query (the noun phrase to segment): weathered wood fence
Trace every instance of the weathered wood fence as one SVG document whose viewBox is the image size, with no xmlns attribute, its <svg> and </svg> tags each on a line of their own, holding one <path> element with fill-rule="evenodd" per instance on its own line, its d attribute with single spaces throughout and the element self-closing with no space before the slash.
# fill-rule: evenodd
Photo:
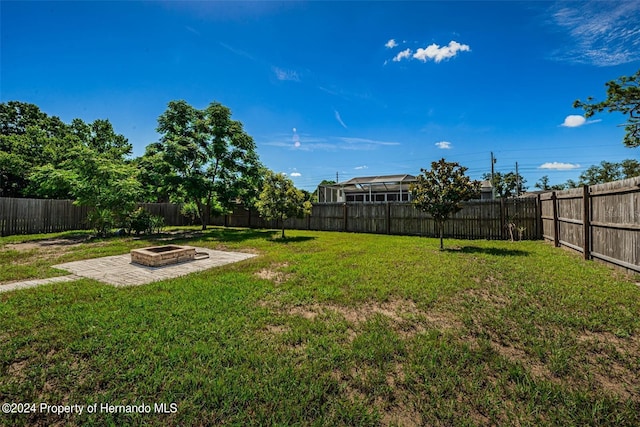
<svg viewBox="0 0 640 427">
<path fill-rule="evenodd" d="M 584 259 L 596 259 L 640 273 L 640 177 L 625 180 L 562 191 L 540 194 L 542 234 L 545 239 L 552 241 L 556 247 L 564 246 L 583 253 Z"/>
<path fill-rule="evenodd" d="M 31 199 L 5 198 L 0 196 L 0 235 L 5 236 L 19 234 L 49 233 L 70 230 L 85 229 L 89 228 L 86 222 L 88 208 L 74 205 L 71 200 Z"/>
<path fill-rule="evenodd" d="M 339 231 L 382 234 L 438 236 L 437 224 L 430 216 L 414 208 L 411 204 L 395 202 L 385 203 L 356 203 L 346 203 L 318 204 L 313 206 L 311 215 L 298 219 L 294 218 L 286 220 L 285 225 L 287 229 L 302 229 L 326 231 Z M 534 198 L 524 199 L 493 201 L 474 201 L 465 203 L 462 210 L 445 223 L 444 233 L 446 237 L 466 239 L 505 239 L 510 237 L 507 224 L 512 223 L 522 228 L 523 239 L 541 239 L 538 200 Z M 279 228 L 281 223 L 264 221 L 254 210 L 237 209 L 231 216 L 212 218 L 212 224 L 240 227 L 265 228 Z M 517 230 L 513 229 L 514 237 L 518 238 Z"/>
<path fill-rule="evenodd" d="M 640 273 L 640 177 L 626 180 L 562 191 L 544 193 L 535 198 L 466 202 L 462 210 L 445 223 L 445 237 L 468 239 L 506 239 L 510 237 L 508 224 L 515 224 L 511 231 L 517 239 L 519 228 L 523 239 L 548 239 L 558 246 L 564 246 L 583 253 L 586 259 L 597 259 Z M 318 204 L 313 206 L 311 215 L 298 219 L 288 219 L 285 224 L 288 229 L 299 229 L 405 235 L 438 236 L 436 224 L 430 216 L 417 210 L 409 203 L 377 203 Z M 66 200 L 0 198 L 0 234 L 4 236 L 16 234 L 44 233 L 88 228 L 86 221 L 88 209 Z M 232 214 L 212 218 L 210 224 L 220 226 L 262 228 L 280 228 L 278 221 L 266 221 L 254 210 L 236 209 Z M 190 221 L 181 214 L 179 204 L 140 204 L 153 214 L 163 216 L 167 225 L 187 225 Z"/>
<path fill-rule="evenodd" d="M 416 209 L 408 203 L 382 203 L 317 204 L 313 206 L 311 214 L 300 219 L 294 218 L 286 220 L 285 227 L 291 229 L 299 229 L 406 235 L 437 236 L 437 225 L 430 216 Z M 512 222 L 523 229 L 523 239 L 536 239 L 541 237 L 538 202 L 535 198 L 497 201 L 473 201 L 464 204 L 464 208 L 447 222 L 444 229 L 446 237 L 474 239 L 504 239 L 509 237 L 507 223 Z M 17 234 L 42 233 L 89 228 L 86 222 L 87 208 L 73 205 L 72 201 L 65 200 L 0 198 L 0 229 L 2 236 Z M 265 221 L 256 211 L 238 208 L 230 215 L 211 217 L 210 225 L 261 228 L 279 228 L 281 224 L 276 221 Z M 141 205 L 152 214 L 163 216 L 166 225 L 189 225 L 189 220 L 180 213 L 180 205 L 165 203 L 145 203 Z"/>
</svg>

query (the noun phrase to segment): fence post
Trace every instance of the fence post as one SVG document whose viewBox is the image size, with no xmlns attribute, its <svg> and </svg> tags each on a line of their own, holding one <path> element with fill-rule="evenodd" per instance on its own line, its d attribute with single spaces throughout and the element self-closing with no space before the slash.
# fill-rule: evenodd
<svg viewBox="0 0 640 427">
<path fill-rule="evenodd" d="M 387 234 L 391 234 L 391 221 L 390 216 L 391 206 L 389 202 L 387 202 L 386 216 L 387 226 Z"/>
<path fill-rule="evenodd" d="M 347 205 L 345 202 L 343 205 L 343 226 L 345 233 L 347 230 Z"/>
<path fill-rule="evenodd" d="M 542 205 L 541 194 L 537 194 L 536 212 L 537 220 L 536 224 L 538 229 L 535 238 L 538 239 L 544 239 L 543 234 L 543 228 L 542 209 Z"/>
<path fill-rule="evenodd" d="M 553 224 L 554 242 L 554 246 L 556 247 L 560 247 L 559 238 L 559 225 L 557 207 L 557 199 L 556 192 L 554 191 L 551 196 L 553 211 Z"/>
<path fill-rule="evenodd" d="M 506 229 L 505 208 L 504 198 L 500 197 L 500 226 L 501 228 L 500 233 L 501 239 L 505 239 L 506 235 L 505 236 Z"/>
<path fill-rule="evenodd" d="M 591 229 L 590 224 L 590 205 L 589 186 L 584 184 L 583 189 L 583 235 L 584 239 L 583 246 L 583 251 L 584 259 L 588 261 L 591 257 L 590 244 L 590 233 Z"/>
</svg>

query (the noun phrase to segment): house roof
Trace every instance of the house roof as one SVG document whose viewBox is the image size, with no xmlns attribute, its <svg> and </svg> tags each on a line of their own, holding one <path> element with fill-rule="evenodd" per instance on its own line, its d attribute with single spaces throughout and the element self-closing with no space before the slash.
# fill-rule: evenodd
<svg viewBox="0 0 640 427">
<path fill-rule="evenodd" d="M 373 190 L 376 191 L 392 192 L 399 191 L 401 184 L 405 186 L 414 182 L 418 179 L 414 176 L 409 174 L 399 174 L 395 175 L 373 176 L 361 177 L 357 177 L 335 184 L 325 186 L 332 188 L 339 188 L 346 192 L 369 191 Z M 481 191 L 491 191 L 492 184 L 488 179 L 481 181 Z"/>
<path fill-rule="evenodd" d="M 392 183 L 410 183 L 416 181 L 416 177 L 412 175 L 406 174 L 399 175 L 372 176 L 368 177 L 357 177 L 334 185 L 340 186 L 355 185 L 381 184 Z"/>
</svg>

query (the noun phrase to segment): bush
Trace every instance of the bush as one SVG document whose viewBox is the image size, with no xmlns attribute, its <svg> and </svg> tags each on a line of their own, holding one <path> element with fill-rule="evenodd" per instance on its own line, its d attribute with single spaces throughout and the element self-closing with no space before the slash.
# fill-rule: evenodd
<svg viewBox="0 0 640 427">
<path fill-rule="evenodd" d="M 108 209 L 104 209 L 96 208 L 88 213 L 88 217 L 87 217 L 89 224 L 96 232 L 98 236 L 105 237 L 110 230 L 115 226 L 115 219 L 114 215 L 112 211 Z"/>
<path fill-rule="evenodd" d="M 188 219 L 189 225 L 194 225 L 200 217 L 197 206 L 194 202 L 189 202 L 183 204 L 181 208 L 181 214 Z"/>
<path fill-rule="evenodd" d="M 147 232 L 151 229 L 151 214 L 143 208 L 141 207 L 129 214 L 126 223 L 126 227 L 129 233 L 132 231 L 134 231 L 136 235 Z"/>
</svg>

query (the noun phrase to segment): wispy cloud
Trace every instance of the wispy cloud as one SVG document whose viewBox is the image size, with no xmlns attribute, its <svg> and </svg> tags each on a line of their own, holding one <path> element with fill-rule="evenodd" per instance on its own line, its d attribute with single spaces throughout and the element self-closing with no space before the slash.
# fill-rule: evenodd
<svg viewBox="0 0 640 427">
<path fill-rule="evenodd" d="M 376 140 L 364 138 L 348 137 L 340 137 L 338 139 L 348 144 L 352 144 L 356 145 L 358 144 L 379 145 L 383 145 L 387 146 L 400 145 L 400 142 L 393 142 Z"/>
<path fill-rule="evenodd" d="M 225 43 L 221 42 L 218 44 L 227 50 L 239 56 L 240 56 L 244 57 L 248 59 L 255 60 L 255 58 L 250 54 L 242 50 L 233 47 Z"/>
<path fill-rule="evenodd" d="M 335 117 L 338 122 L 343 128 L 348 129 L 347 125 L 344 122 L 341 117 L 340 113 L 336 110 L 334 110 Z"/>
<path fill-rule="evenodd" d="M 273 71 L 277 79 L 281 81 L 292 81 L 299 82 L 300 78 L 297 72 L 293 70 L 287 70 L 277 67 L 272 67 L 272 71 Z"/>
<path fill-rule="evenodd" d="M 439 141 L 441 142 L 436 142 L 435 145 L 440 149 L 451 149 L 452 147 L 452 146 L 451 142 L 445 141 Z"/>
<path fill-rule="evenodd" d="M 361 165 L 363 166 L 358 166 L 353 169 L 357 170 L 361 170 L 368 169 L 368 166 L 366 165 Z"/>
<path fill-rule="evenodd" d="M 389 48 L 393 48 L 399 45 L 397 43 L 395 40 L 396 39 L 390 39 L 386 44 L 385 42 L 385 47 Z"/>
<path fill-rule="evenodd" d="M 411 49 L 407 48 L 407 49 L 398 53 L 393 59 L 393 61 L 398 62 L 404 59 L 410 58 L 412 52 Z"/>
<path fill-rule="evenodd" d="M 193 28 L 189 26 L 185 26 L 185 29 L 194 34 L 200 36 L 200 33 L 196 30 Z"/>
<path fill-rule="evenodd" d="M 470 51 L 469 45 L 459 43 L 455 41 L 451 41 L 447 46 L 440 46 L 434 43 L 424 48 L 418 48 L 412 57 L 426 63 L 428 60 L 432 60 L 437 63 L 441 62 L 442 60 L 449 59 L 456 56 L 460 52 Z"/>
<path fill-rule="evenodd" d="M 287 134 L 274 136 L 265 141 L 260 142 L 260 146 L 270 146 L 292 150 L 307 151 L 337 151 L 341 150 L 360 151 L 369 151 L 379 149 L 386 146 L 396 146 L 401 144 L 398 142 L 374 140 L 374 139 L 351 137 L 315 137 L 308 135 L 299 135 L 294 127 L 294 143 L 287 142 Z"/>
<path fill-rule="evenodd" d="M 557 3 L 550 11 L 554 25 L 565 30 L 572 43 L 563 43 L 563 47 L 552 53 L 552 58 L 564 61 L 602 66 L 612 66 L 629 63 L 640 59 L 640 1 L 592 1 L 574 3 L 564 2 Z"/>
<path fill-rule="evenodd" d="M 567 163 L 557 162 L 546 162 L 538 167 L 539 169 L 556 170 L 569 170 L 576 169 L 582 167 L 578 164 Z"/>
<path fill-rule="evenodd" d="M 560 126 L 565 127 L 573 128 L 582 126 L 586 124 L 590 124 L 600 122 L 600 119 L 590 120 L 586 120 L 585 116 L 577 115 L 568 115 Z"/>
<path fill-rule="evenodd" d="M 294 172 L 290 173 L 290 176 L 293 177 L 298 177 L 302 176 L 302 174 L 298 172 Z"/>
</svg>

